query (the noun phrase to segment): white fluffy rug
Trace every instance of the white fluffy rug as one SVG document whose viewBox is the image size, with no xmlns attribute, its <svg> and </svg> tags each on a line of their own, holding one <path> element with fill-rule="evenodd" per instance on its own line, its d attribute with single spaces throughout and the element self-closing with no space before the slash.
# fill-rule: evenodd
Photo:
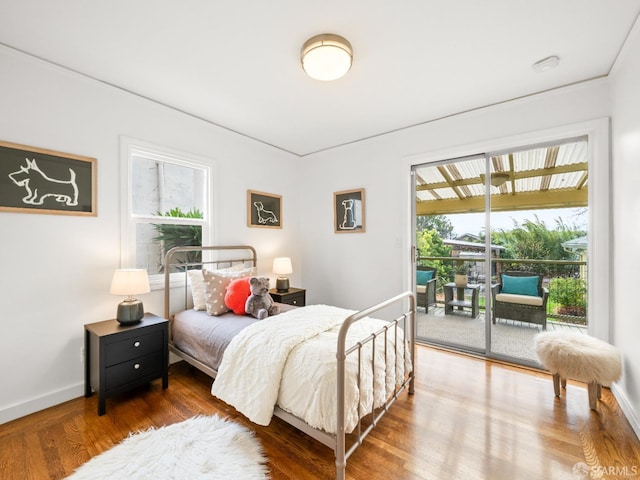
<svg viewBox="0 0 640 480">
<path fill-rule="evenodd" d="M 176 424 L 133 434 L 113 448 L 93 458 L 75 471 L 67 480 L 144 480 L 179 480 L 232 479 L 261 480 L 269 478 L 268 470 L 264 464 L 266 460 L 259 442 L 250 431 L 237 424 L 215 416 L 201 416 L 192 418 Z"/>
</svg>

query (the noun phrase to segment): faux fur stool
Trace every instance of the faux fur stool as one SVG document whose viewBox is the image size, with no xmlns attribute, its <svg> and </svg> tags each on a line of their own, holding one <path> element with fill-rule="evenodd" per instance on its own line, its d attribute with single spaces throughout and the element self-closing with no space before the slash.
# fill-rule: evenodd
<svg viewBox="0 0 640 480">
<path fill-rule="evenodd" d="M 553 374 L 554 390 L 556 396 L 560 397 L 560 381 L 565 389 L 567 378 L 588 383 L 588 389 L 590 408 L 596 410 L 597 401 L 601 396 L 601 387 L 619 379 L 621 375 L 621 359 L 618 350 L 612 345 L 588 335 L 559 331 L 550 331 L 536 334 L 535 343 L 536 352 L 541 364 Z"/>
</svg>

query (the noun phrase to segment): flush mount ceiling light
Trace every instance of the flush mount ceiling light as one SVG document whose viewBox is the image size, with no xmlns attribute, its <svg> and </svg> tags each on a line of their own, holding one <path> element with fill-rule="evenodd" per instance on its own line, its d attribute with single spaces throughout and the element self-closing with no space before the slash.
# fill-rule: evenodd
<svg viewBox="0 0 640 480">
<path fill-rule="evenodd" d="M 345 75 L 351 67 L 353 54 L 351 44 L 344 38 L 338 35 L 332 34 L 321 34 L 313 37 L 306 41 L 303 46 L 301 52 L 301 60 L 304 71 L 311 77 L 318 80 L 327 81 L 335 80 Z"/>
<path fill-rule="evenodd" d="M 549 56 L 533 64 L 532 69 L 537 73 L 541 73 L 547 71 L 556 67 L 559 65 L 559 60 L 560 60 L 558 56 Z"/>
</svg>

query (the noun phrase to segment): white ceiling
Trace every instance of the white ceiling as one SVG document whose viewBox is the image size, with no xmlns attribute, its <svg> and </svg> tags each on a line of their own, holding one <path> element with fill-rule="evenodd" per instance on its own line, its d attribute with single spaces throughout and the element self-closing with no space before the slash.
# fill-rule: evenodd
<svg viewBox="0 0 640 480">
<path fill-rule="evenodd" d="M 300 156 L 484 106 L 607 75 L 640 12 L 640 0 L 385 0 L 327 0 L 320 2 L 293 0 L 0 0 L 0 43 L 161 103 Z M 354 58 L 352 70 L 337 82 L 320 82 L 306 77 L 300 66 L 299 51 L 306 39 L 320 33 L 334 33 L 346 37 L 353 46 Z M 533 72 L 532 63 L 554 54 L 562 59 L 558 68 L 541 74 Z"/>
</svg>

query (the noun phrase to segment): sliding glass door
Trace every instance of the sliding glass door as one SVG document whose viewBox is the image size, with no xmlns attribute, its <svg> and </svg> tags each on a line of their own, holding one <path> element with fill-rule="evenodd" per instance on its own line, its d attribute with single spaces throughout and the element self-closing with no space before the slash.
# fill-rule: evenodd
<svg viewBox="0 0 640 480">
<path fill-rule="evenodd" d="M 415 166 L 412 171 L 415 188 L 415 278 L 418 303 L 417 332 L 420 341 L 473 352 L 528 365 L 537 364 L 532 337 L 541 330 L 565 329 L 587 333 L 587 305 L 588 147 L 586 138 L 574 138 L 562 142 L 484 154 Z"/>
</svg>

